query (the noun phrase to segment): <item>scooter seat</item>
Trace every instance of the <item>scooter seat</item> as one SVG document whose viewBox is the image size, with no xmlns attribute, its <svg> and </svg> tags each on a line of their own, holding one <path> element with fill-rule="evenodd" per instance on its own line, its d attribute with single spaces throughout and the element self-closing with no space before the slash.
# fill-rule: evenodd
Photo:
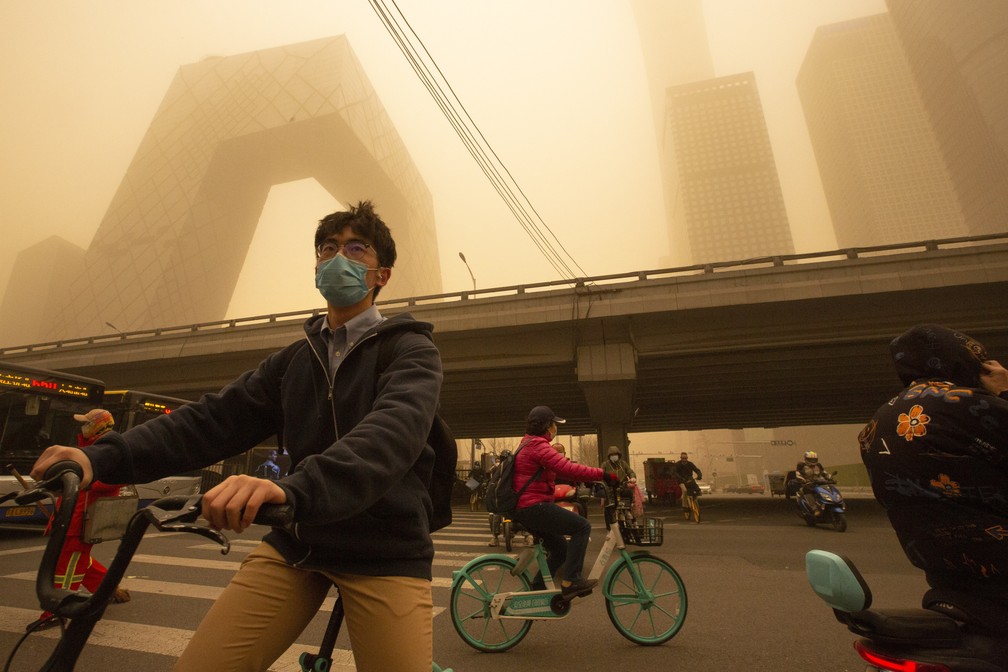
<svg viewBox="0 0 1008 672">
<path fill-rule="evenodd" d="M 959 647 L 962 642 L 962 634 L 959 624 L 950 618 L 935 612 L 922 609 L 889 609 L 885 610 L 869 610 L 847 613 L 841 612 L 837 613 L 838 620 L 845 623 L 851 631 L 880 643 L 898 645 L 913 645 L 917 647 L 938 649 Z"/>
<path fill-rule="evenodd" d="M 928 591 L 922 598 L 922 605 L 925 609 L 937 612 L 966 624 L 970 631 L 1000 635 L 1008 635 L 1008 608 L 972 594 L 950 589 L 936 588 Z"/>
</svg>

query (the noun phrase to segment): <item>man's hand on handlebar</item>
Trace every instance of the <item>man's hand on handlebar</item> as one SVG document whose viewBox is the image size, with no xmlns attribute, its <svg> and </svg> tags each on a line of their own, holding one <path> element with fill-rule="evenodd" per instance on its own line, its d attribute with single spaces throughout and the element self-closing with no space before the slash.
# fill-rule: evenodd
<svg viewBox="0 0 1008 672">
<path fill-rule="evenodd" d="M 202 500 L 202 514 L 213 528 L 219 530 L 232 530 L 241 534 L 252 523 L 260 507 L 265 503 L 282 504 L 286 503 L 286 493 L 272 481 L 245 475 L 237 475 L 229 477 L 206 493 Z"/>
<path fill-rule="evenodd" d="M 31 469 L 30 476 L 36 481 L 42 481 L 48 468 L 60 461 L 69 460 L 75 462 L 80 465 L 83 473 L 80 484 L 81 488 L 86 488 L 92 482 L 93 474 L 91 462 L 85 453 L 79 448 L 67 446 L 53 445 L 43 451 Z"/>
</svg>

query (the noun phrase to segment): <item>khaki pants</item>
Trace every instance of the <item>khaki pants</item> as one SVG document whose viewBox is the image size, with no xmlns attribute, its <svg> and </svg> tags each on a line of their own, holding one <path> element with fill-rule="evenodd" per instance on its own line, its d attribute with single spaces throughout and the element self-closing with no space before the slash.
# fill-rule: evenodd
<svg viewBox="0 0 1008 672">
<path fill-rule="evenodd" d="M 209 611 L 173 669 L 177 672 L 263 672 L 291 646 L 316 613 L 333 583 L 338 587 L 343 598 L 346 627 L 358 672 L 430 672 L 432 665 L 432 607 L 431 584 L 426 579 L 335 574 L 297 568 L 287 564 L 276 550 L 262 542 L 246 559 L 230 583 Z"/>
</svg>

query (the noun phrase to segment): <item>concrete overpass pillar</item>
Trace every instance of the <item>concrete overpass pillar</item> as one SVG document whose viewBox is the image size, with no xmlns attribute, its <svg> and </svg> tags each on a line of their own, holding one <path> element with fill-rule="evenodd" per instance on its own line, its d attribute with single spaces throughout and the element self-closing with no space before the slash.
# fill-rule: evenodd
<svg viewBox="0 0 1008 672">
<path fill-rule="evenodd" d="M 577 368 L 579 384 L 585 396 L 592 419 L 598 430 L 599 465 L 604 458 L 609 445 L 617 445 L 627 456 L 627 433 L 634 417 L 634 397 L 636 381 L 636 349 L 628 340 L 623 342 L 577 345 Z"/>
</svg>

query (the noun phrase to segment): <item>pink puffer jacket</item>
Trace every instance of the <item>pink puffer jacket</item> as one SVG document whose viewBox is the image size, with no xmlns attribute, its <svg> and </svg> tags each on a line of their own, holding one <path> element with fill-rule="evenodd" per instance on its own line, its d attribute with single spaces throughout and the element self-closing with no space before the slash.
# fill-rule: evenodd
<svg viewBox="0 0 1008 672">
<path fill-rule="evenodd" d="M 544 436 L 525 435 L 519 445 L 525 444 L 517 454 L 514 471 L 513 486 L 517 493 L 533 476 L 540 467 L 545 468 L 536 480 L 530 483 L 519 499 L 517 508 L 520 509 L 544 502 L 554 502 L 555 478 L 559 475 L 571 481 L 587 482 L 603 480 L 603 469 L 572 462 L 555 450 Z"/>
</svg>

